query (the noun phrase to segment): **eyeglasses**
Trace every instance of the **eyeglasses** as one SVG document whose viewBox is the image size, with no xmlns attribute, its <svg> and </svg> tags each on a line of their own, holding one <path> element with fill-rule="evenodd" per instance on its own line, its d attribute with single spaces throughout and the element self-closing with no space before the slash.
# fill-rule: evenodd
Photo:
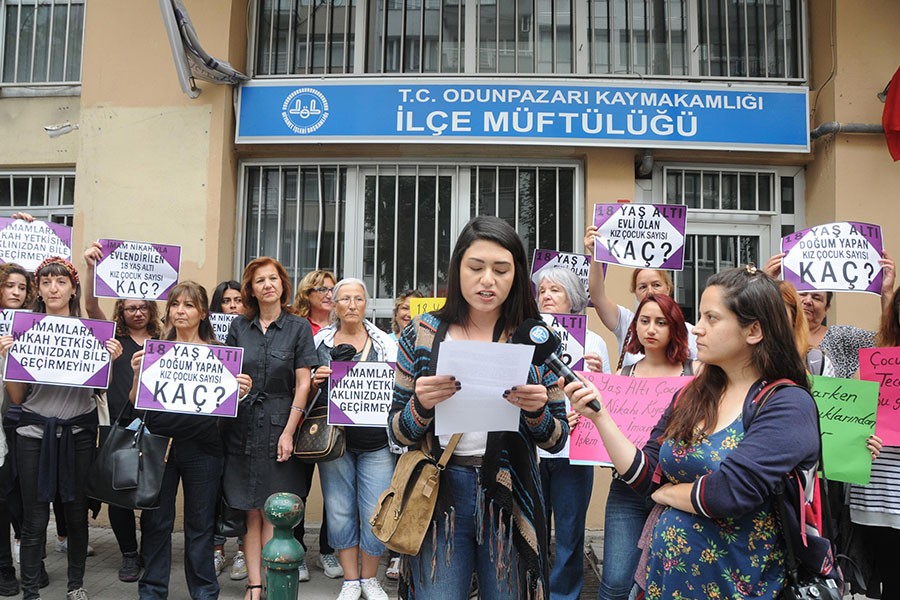
<svg viewBox="0 0 900 600">
<path fill-rule="evenodd" d="M 344 305 L 348 305 L 352 303 L 357 305 L 366 303 L 366 299 L 360 296 L 354 297 L 342 297 L 336 300 L 337 303 Z"/>
<path fill-rule="evenodd" d="M 145 305 L 143 306 L 136 306 L 124 307 L 123 312 L 133 315 L 139 312 L 144 313 L 149 313 L 149 306 Z"/>
<path fill-rule="evenodd" d="M 325 295 L 332 294 L 334 287 L 321 286 L 319 287 L 312 288 L 312 291 Z"/>
</svg>

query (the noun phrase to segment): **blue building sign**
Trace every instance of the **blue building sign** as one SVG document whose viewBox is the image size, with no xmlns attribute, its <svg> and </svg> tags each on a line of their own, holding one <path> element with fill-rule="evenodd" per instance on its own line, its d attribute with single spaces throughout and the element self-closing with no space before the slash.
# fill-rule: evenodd
<svg viewBox="0 0 900 600">
<path fill-rule="evenodd" d="M 752 86 L 708 84 L 591 83 L 580 81 L 475 81 L 407 79 L 373 80 L 254 80 L 240 87 L 236 143 L 490 143 L 540 145 L 633 146 L 652 148 L 672 148 L 809 152 L 808 91 L 805 87 Z"/>
</svg>

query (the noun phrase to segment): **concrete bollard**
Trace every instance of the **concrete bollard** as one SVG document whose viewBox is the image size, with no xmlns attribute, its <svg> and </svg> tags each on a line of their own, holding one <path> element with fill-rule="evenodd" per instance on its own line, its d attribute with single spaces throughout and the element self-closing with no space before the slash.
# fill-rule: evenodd
<svg viewBox="0 0 900 600">
<path fill-rule="evenodd" d="M 262 550 L 262 562 L 267 571 L 267 600 L 296 600 L 298 596 L 299 582 L 299 568 L 304 556 L 304 550 L 300 543 L 293 537 L 293 530 L 303 517 L 304 507 L 302 500 L 294 494 L 280 492 L 269 496 L 264 507 L 265 519 L 275 527 L 273 537 Z"/>
</svg>

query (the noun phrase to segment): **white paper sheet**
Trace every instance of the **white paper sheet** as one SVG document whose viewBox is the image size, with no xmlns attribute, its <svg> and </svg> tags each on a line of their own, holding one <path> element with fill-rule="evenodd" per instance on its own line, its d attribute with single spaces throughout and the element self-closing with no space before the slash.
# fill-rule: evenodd
<svg viewBox="0 0 900 600">
<path fill-rule="evenodd" d="M 436 375 L 453 375 L 461 384 L 461 389 L 449 399 L 435 406 L 435 431 L 437 435 L 460 433 L 503 431 L 517 431 L 521 410 L 503 398 L 503 392 L 513 386 L 526 384 L 528 373 L 534 353 L 534 347 L 528 345 L 457 340 L 447 340 L 440 344 Z"/>
</svg>

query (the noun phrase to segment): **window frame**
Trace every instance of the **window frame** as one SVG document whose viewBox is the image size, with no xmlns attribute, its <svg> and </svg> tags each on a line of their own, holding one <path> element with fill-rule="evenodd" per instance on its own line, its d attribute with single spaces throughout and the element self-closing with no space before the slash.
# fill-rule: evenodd
<svg viewBox="0 0 900 600">
<path fill-rule="evenodd" d="M 52 96 L 59 97 L 80 95 L 82 86 L 85 31 L 85 25 L 87 14 L 87 0 L 0 0 L 0 32 L 4 32 L 3 42 L 0 46 L 0 73 L 1 75 L 9 59 L 4 52 L 6 27 L 8 15 L 8 8 L 12 3 L 20 7 L 33 5 L 50 4 L 52 12 L 56 6 L 63 5 L 70 7 L 74 5 L 82 5 L 82 22 L 80 31 L 76 34 L 80 36 L 79 69 L 78 79 L 68 81 L 22 81 L 8 82 L 0 80 L 0 97 L 19 97 Z M 66 41 L 71 33 L 70 24 L 67 16 L 67 24 Z M 35 50 L 35 40 L 32 44 L 31 54 L 32 63 Z M 65 48 L 64 57 L 68 56 L 68 47 Z M 50 60 L 46 68 L 50 70 Z"/>
<path fill-rule="evenodd" d="M 798 4 L 796 29 L 800 39 L 796 43 L 796 47 L 799 75 L 795 77 L 744 77 L 733 75 L 701 75 L 699 47 L 700 3 L 709 0 L 686 0 L 684 15 L 686 21 L 685 38 L 687 75 L 680 75 L 625 72 L 600 73 L 591 71 L 592 34 L 587 25 L 593 0 L 569 0 L 571 28 L 571 70 L 561 71 L 556 69 L 556 30 L 553 31 L 554 46 L 551 50 L 554 66 L 554 71 L 541 72 L 536 67 L 533 72 L 490 72 L 478 70 L 479 52 L 479 32 L 478 12 L 481 0 L 459 0 L 465 7 L 464 21 L 459 29 L 463 37 L 460 72 L 423 72 L 421 62 L 418 71 L 367 72 L 367 51 L 376 45 L 369 27 L 370 0 L 356 0 L 356 13 L 353 25 L 354 49 L 352 67 L 348 72 L 299 74 L 283 73 L 262 76 L 256 72 L 256 63 L 259 46 L 257 36 L 259 12 L 262 0 L 252 0 L 249 20 L 247 70 L 253 78 L 270 79 L 365 77 L 407 77 L 416 76 L 432 78 L 475 77 L 560 78 L 584 77 L 602 79 L 730 82 L 802 85 L 809 82 L 809 0 L 796 0 Z M 540 39 L 533 38 L 532 54 L 536 63 Z M 531 31 L 535 29 L 536 18 L 532 16 Z M 555 27 L 556 19 L 551 15 L 551 23 Z M 356 31 L 362 31 L 365 35 L 357 36 Z M 670 31 L 667 36 L 670 41 L 672 36 Z M 609 29 L 610 35 L 617 30 Z"/>
<path fill-rule="evenodd" d="M 18 212 L 26 212 L 30 214 L 37 220 L 47 221 L 72 226 L 74 217 L 76 177 L 74 168 L 69 169 L 0 169 L 0 185 L 4 185 L 8 179 L 28 177 L 30 180 L 36 178 L 46 178 L 49 182 L 43 194 L 49 203 L 41 205 L 15 205 L 11 194 L 10 199 L 12 204 L 8 206 L 0 206 L 0 216 L 9 217 Z M 69 204 L 63 204 L 57 200 L 62 198 L 64 183 L 66 178 L 71 178 L 73 190 L 73 202 Z"/>
<path fill-rule="evenodd" d="M 795 231 L 806 228 L 805 211 L 805 168 L 797 166 L 780 166 L 741 164 L 673 162 L 655 163 L 650 179 L 636 180 L 635 200 L 646 203 L 667 204 L 667 174 L 669 170 L 677 170 L 740 173 L 769 173 L 773 175 L 772 211 L 729 210 L 689 208 L 685 236 L 700 235 L 754 235 L 751 230 L 762 227 L 767 231 L 760 235 L 760 269 L 768 258 L 780 252 L 780 241 L 787 230 Z M 792 178 L 793 213 L 782 213 L 782 178 Z M 684 305 L 687 301 L 682 292 L 685 286 L 682 280 L 684 271 L 674 272 L 675 298 L 678 303 Z M 695 316 L 686 314 L 685 318 L 689 320 Z M 698 299 L 701 289 L 695 291 Z"/>
<path fill-rule="evenodd" d="M 509 160 L 473 160 L 463 161 L 441 160 L 398 160 L 392 159 L 376 160 L 342 159 L 319 161 L 308 159 L 250 159 L 239 161 L 233 263 L 234 273 L 241 275 L 246 264 L 247 248 L 247 227 L 250 210 L 248 193 L 249 169 L 260 167 L 302 168 L 307 167 L 334 167 L 347 170 L 343 218 L 344 239 L 337 242 L 344 245 L 341 254 L 343 259 L 338 276 L 352 276 L 364 279 L 365 176 L 382 169 L 391 174 L 396 166 L 401 174 L 425 170 L 426 174 L 439 170 L 440 174 L 452 173 L 450 232 L 451 250 L 471 214 L 471 171 L 475 168 L 522 168 L 539 170 L 545 168 L 572 169 L 573 173 L 573 250 L 579 253 L 578 243 L 584 230 L 585 168 L 583 161 L 573 160 L 530 160 L 526 162 Z M 370 299 L 366 314 L 371 319 L 389 317 L 393 308 L 393 298 L 376 298 L 376 290 L 369 289 Z M 295 286 L 304 273 L 298 273 L 292 280 Z"/>
</svg>

